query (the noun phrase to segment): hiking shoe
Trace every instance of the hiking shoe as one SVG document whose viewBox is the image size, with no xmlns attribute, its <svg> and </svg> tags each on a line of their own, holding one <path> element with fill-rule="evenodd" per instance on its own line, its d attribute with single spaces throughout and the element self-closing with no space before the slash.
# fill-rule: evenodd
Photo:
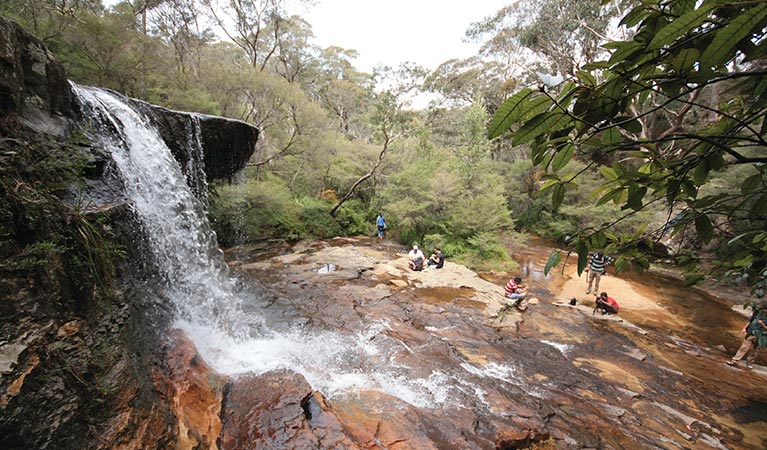
<svg viewBox="0 0 767 450">
<path fill-rule="evenodd" d="M 751 363 L 747 363 L 746 366 L 749 369 L 753 369 L 753 364 Z"/>
<path fill-rule="evenodd" d="M 730 360 L 725 363 L 726 364 L 730 366 L 737 366 L 738 364 L 738 362 L 733 360 Z"/>
<path fill-rule="evenodd" d="M 587 289 L 586 294 L 590 294 L 590 292 L 592 291 L 588 290 Z"/>
</svg>

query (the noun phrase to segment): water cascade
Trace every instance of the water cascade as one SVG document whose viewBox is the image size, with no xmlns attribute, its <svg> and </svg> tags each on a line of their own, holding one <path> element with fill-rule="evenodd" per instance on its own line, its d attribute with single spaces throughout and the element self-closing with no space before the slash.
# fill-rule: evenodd
<svg viewBox="0 0 767 450">
<path fill-rule="evenodd" d="M 329 331 L 308 331 L 296 325 L 291 331 L 278 333 L 271 330 L 265 320 L 252 308 L 243 313 L 243 304 L 258 305 L 261 300 L 253 292 L 238 289 L 238 282 L 228 274 L 227 267 L 205 214 L 203 201 L 194 196 L 190 185 L 199 185 L 200 179 L 187 179 L 157 130 L 148 119 L 118 96 L 106 90 L 74 86 L 76 93 L 95 129 L 93 138 L 111 152 L 117 176 L 122 180 L 130 203 L 141 223 L 163 282 L 162 290 L 176 311 L 175 326 L 181 329 L 192 339 L 207 363 L 220 372 L 231 375 L 251 373 L 259 374 L 278 369 L 289 369 L 302 374 L 312 386 L 330 398 L 359 389 L 378 390 L 417 406 L 434 406 L 445 402 L 455 389 L 473 394 L 475 388 L 463 380 L 434 369 L 428 377 L 413 376 L 408 367 L 397 363 L 397 354 L 411 351 L 401 342 L 381 333 L 388 327 L 385 322 L 370 323 L 364 331 L 352 337 Z M 203 173 L 198 127 L 193 119 L 189 139 L 193 154 L 198 156 L 192 176 Z"/>
</svg>

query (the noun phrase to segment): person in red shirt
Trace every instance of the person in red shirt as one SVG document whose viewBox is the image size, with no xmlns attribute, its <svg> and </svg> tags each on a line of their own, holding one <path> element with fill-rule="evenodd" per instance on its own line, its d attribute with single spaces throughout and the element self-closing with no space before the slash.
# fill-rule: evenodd
<svg viewBox="0 0 767 450">
<path fill-rule="evenodd" d="M 512 306 L 518 306 L 523 299 L 526 295 L 527 291 L 527 286 L 521 283 L 522 279 L 520 277 L 516 277 L 509 280 L 505 287 L 504 297 L 508 299 L 513 300 Z"/>
<path fill-rule="evenodd" d="M 601 310 L 603 315 L 610 315 L 617 314 L 620 308 L 617 302 L 613 298 L 609 297 L 606 292 L 602 292 L 596 299 L 596 308 Z"/>
</svg>

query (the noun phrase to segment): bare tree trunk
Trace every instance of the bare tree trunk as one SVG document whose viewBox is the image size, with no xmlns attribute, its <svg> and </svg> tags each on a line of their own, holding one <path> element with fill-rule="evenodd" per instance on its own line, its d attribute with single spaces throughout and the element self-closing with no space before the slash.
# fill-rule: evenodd
<svg viewBox="0 0 767 450">
<path fill-rule="evenodd" d="M 385 132 L 385 138 L 382 150 L 379 154 L 378 158 L 371 170 L 354 182 L 344 197 L 340 199 L 330 212 L 332 217 L 336 217 L 339 208 L 348 200 L 353 196 L 354 192 L 359 185 L 374 175 L 376 171 L 382 162 L 390 145 L 397 137 L 391 137 Z"/>
</svg>

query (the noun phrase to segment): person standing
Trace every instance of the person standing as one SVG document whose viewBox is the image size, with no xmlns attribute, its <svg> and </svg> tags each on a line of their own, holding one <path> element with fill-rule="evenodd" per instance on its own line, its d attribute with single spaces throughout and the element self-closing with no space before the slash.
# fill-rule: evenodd
<svg viewBox="0 0 767 450">
<path fill-rule="evenodd" d="M 606 265 L 612 263 L 613 261 L 612 257 L 607 256 L 600 252 L 597 252 L 592 255 L 587 269 L 588 273 L 588 285 L 586 294 L 590 294 L 592 291 L 592 284 L 594 284 L 593 292 L 599 292 L 599 287 L 601 276 L 605 273 Z"/>
<path fill-rule="evenodd" d="M 385 219 L 382 213 L 379 213 L 376 219 L 377 229 L 377 234 L 379 239 L 382 239 L 384 236 L 386 228 L 386 224 Z"/>
<path fill-rule="evenodd" d="M 746 365 L 749 369 L 753 367 L 753 364 L 757 357 L 760 349 L 767 347 L 767 303 L 763 303 L 752 315 L 741 331 L 741 334 L 745 335 L 745 339 L 736 353 L 731 360 L 725 363 L 732 366 L 736 366 L 746 356 Z"/>
</svg>

